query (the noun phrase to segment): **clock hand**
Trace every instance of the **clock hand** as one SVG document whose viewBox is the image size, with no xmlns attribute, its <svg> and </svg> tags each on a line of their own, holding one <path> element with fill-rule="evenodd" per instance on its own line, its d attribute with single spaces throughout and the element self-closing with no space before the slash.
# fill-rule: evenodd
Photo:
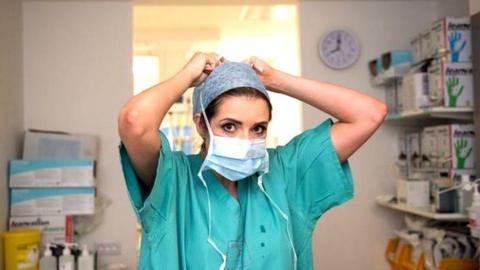
<svg viewBox="0 0 480 270">
<path fill-rule="evenodd" d="M 340 50 L 339 46 L 338 48 L 337 46 L 335 49 L 328 52 L 328 55 L 330 55 Z"/>
</svg>

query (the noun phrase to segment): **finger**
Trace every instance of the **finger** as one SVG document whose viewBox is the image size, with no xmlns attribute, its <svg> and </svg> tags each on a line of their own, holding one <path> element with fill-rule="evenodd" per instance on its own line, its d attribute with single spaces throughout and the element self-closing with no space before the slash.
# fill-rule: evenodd
<svg viewBox="0 0 480 270">
<path fill-rule="evenodd" d="M 211 53 L 212 60 L 214 64 L 214 68 L 218 66 L 223 63 L 222 62 L 223 56 L 220 55 L 215 53 Z"/>
<path fill-rule="evenodd" d="M 248 58 L 242 61 L 242 63 L 244 63 L 252 65 L 254 61 L 254 57 L 248 57 Z"/>
<path fill-rule="evenodd" d="M 206 57 L 206 59 L 205 70 L 209 70 L 210 71 L 214 69 L 218 64 L 218 56 L 214 54 L 208 54 Z"/>
<path fill-rule="evenodd" d="M 231 61 L 222 56 L 222 59 L 221 57 L 220 62 L 223 64 L 228 63 L 232 62 Z"/>
<path fill-rule="evenodd" d="M 264 71 L 264 68 L 261 64 L 254 62 L 252 66 L 254 69 L 261 73 Z"/>
</svg>

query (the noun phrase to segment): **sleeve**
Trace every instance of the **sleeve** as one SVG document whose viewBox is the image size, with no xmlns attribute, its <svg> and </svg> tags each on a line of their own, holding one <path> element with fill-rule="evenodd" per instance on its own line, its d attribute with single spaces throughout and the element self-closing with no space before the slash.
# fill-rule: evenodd
<svg viewBox="0 0 480 270">
<path fill-rule="evenodd" d="M 291 173 L 286 176 L 286 191 L 290 206 L 307 221 L 314 225 L 320 216 L 332 207 L 337 206 L 347 201 L 353 197 L 354 188 L 352 175 L 348 161 L 340 163 L 331 139 L 331 127 L 333 123 L 330 118 L 316 127 L 306 131 L 292 139 L 287 145 L 278 148 L 277 153 L 284 164 L 290 164 L 291 168 Z"/>
<path fill-rule="evenodd" d="M 184 153 L 171 151 L 170 146 L 166 137 L 162 132 L 159 132 L 160 139 L 162 144 L 158 159 L 156 172 L 153 187 L 149 188 L 141 182 L 134 169 L 133 165 L 122 142 L 119 147 L 122 168 L 125 180 L 127 191 L 131 202 L 137 216 L 141 220 L 153 212 L 165 221 L 172 210 L 172 206 L 176 191 L 178 182 L 177 180 L 180 160 L 179 156 Z"/>
</svg>

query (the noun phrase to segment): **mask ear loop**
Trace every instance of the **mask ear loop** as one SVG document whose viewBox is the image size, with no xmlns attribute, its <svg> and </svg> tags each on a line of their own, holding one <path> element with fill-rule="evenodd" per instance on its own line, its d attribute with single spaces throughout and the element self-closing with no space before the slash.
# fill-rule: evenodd
<svg viewBox="0 0 480 270">
<path fill-rule="evenodd" d="M 258 179 L 257 183 L 260 189 L 268 199 L 270 202 L 279 213 L 283 219 L 285 219 L 287 226 L 286 225 L 287 234 L 293 254 L 294 264 L 294 268 L 292 269 L 296 270 L 297 264 L 297 256 L 293 242 L 290 232 L 289 228 L 290 226 L 289 218 L 287 214 L 281 210 L 281 209 L 266 191 L 264 188 L 263 183 L 263 174 L 258 177 Z"/>
<path fill-rule="evenodd" d="M 200 179 L 206 190 L 207 197 L 208 211 L 208 242 L 222 258 L 222 263 L 219 268 L 219 270 L 224 270 L 226 265 L 226 256 L 218 247 L 211 237 L 211 204 L 208 186 L 206 182 L 203 177 L 202 172 L 205 167 L 206 162 L 205 161 L 208 160 L 211 155 L 212 151 L 211 151 L 213 140 L 213 133 L 209 124 L 205 111 L 201 94 L 200 95 L 200 102 L 202 109 L 202 114 L 210 136 L 210 141 L 209 145 L 205 159 L 201 166 L 197 175 Z"/>
</svg>

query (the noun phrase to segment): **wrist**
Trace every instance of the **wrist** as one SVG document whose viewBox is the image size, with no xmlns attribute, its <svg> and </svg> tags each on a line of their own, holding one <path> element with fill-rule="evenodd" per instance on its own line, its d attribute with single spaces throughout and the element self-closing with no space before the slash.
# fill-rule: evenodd
<svg viewBox="0 0 480 270">
<path fill-rule="evenodd" d="M 182 82 L 182 84 L 185 84 L 185 88 L 189 88 L 195 81 L 198 78 L 199 74 L 193 70 L 188 66 L 186 66 L 174 75 L 174 79 Z"/>
<path fill-rule="evenodd" d="M 288 91 L 287 78 L 289 75 L 279 70 L 274 69 L 269 77 L 270 77 L 268 81 L 266 84 L 267 89 L 271 90 L 271 91 L 283 94 L 287 94 Z"/>
</svg>

